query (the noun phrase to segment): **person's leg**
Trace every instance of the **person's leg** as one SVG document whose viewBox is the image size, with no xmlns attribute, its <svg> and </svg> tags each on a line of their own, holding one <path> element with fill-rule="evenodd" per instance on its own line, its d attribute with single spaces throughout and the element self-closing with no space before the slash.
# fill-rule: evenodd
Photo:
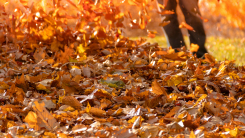
<svg viewBox="0 0 245 138">
<path fill-rule="evenodd" d="M 176 12 L 177 2 L 176 0 L 168 0 L 166 6 L 164 10 L 172 11 L 175 13 L 173 14 L 169 14 L 163 15 L 163 21 L 169 21 L 171 22 L 167 25 L 163 27 L 166 33 L 169 40 L 170 44 L 172 47 L 173 48 L 180 48 L 181 46 L 185 46 L 185 44 L 181 30 L 179 28 L 179 23 L 178 21 Z M 164 0 L 158 0 L 158 3 L 163 4 Z"/>
<path fill-rule="evenodd" d="M 185 17 L 186 23 L 193 27 L 194 31 L 192 31 L 188 30 L 189 35 L 190 43 L 197 44 L 199 45 L 199 49 L 197 53 L 196 53 L 199 58 L 203 56 L 207 51 L 205 47 L 206 36 L 204 28 L 202 19 L 199 17 L 201 17 L 198 5 L 198 0 L 179 0 L 179 4 L 182 11 Z"/>
</svg>

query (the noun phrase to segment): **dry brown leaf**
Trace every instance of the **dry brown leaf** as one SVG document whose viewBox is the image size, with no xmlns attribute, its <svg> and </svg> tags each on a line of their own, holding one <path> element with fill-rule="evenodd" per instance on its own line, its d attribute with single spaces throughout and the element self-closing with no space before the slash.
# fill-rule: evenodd
<svg viewBox="0 0 245 138">
<path fill-rule="evenodd" d="M 33 56 L 34 58 L 36 63 L 37 63 L 44 59 L 45 57 L 45 53 L 43 48 L 38 48 L 35 52 Z"/>
<path fill-rule="evenodd" d="M 91 108 L 89 111 L 92 115 L 99 117 L 103 117 L 107 114 L 106 113 L 104 110 L 98 108 L 92 107 Z"/>
<path fill-rule="evenodd" d="M 23 89 L 25 93 L 27 91 L 28 87 L 28 85 L 25 80 L 24 74 L 23 73 L 19 79 L 17 77 L 16 80 L 15 85 L 18 87 Z"/>
<path fill-rule="evenodd" d="M 179 106 L 177 106 L 173 108 L 169 113 L 164 116 L 166 118 L 171 118 L 178 112 L 181 107 Z"/>
<path fill-rule="evenodd" d="M 81 109 L 81 104 L 80 103 L 75 97 L 71 96 L 65 96 L 64 98 L 63 96 L 62 103 L 63 104 L 68 105 L 76 109 Z"/>
<path fill-rule="evenodd" d="M 205 60 L 210 63 L 215 63 L 215 58 L 211 55 L 207 53 L 205 53 Z"/>
<path fill-rule="evenodd" d="M 88 77 L 91 77 L 91 68 L 87 67 L 84 67 L 82 68 L 83 76 L 90 78 Z"/>
</svg>

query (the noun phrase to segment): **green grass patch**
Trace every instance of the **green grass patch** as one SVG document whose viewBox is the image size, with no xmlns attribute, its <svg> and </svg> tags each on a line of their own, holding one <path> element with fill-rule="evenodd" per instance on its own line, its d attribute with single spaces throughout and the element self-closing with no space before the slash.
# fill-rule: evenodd
<svg viewBox="0 0 245 138">
<path fill-rule="evenodd" d="M 237 38 L 231 39 L 216 37 L 208 37 L 206 41 L 206 47 L 211 55 L 215 57 L 218 61 L 231 60 L 235 60 L 237 65 L 245 65 L 245 39 L 239 39 Z M 167 42 L 165 37 L 161 36 L 156 36 L 155 38 L 151 38 L 143 37 L 148 39 L 146 40 L 151 43 L 155 43 L 156 41 L 160 46 L 165 47 L 167 47 Z M 185 41 L 187 45 L 188 46 L 189 46 L 189 42 L 188 37 L 185 37 Z M 132 39 L 134 40 L 139 38 L 135 37 L 130 39 Z"/>
</svg>

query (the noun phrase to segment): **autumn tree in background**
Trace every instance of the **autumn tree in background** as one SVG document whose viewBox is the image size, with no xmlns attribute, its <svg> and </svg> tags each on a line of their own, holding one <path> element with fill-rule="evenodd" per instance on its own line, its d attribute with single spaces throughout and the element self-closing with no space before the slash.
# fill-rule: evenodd
<svg viewBox="0 0 245 138">
<path fill-rule="evenodd" d="M 245 9 L 243 8 L 245 5 L 245 1 L 237 0 L 232 1 L 230 0 L 200 0 L 200 9 L 202 13 L 203 18 L 208 20 L 208 22 L 204 23 L 207 33 L 210 36 L 219 36 L 223 37 L 232 38 L 236 37 L 243 38 L 245 37 L 245 24 L 244 26 L 245 18 L 243 18 L 243 17 L 245 13 Z"/>
<path fill-rule="evenodd" d="M 245 18 L 242 17 L 245 15 L 245 11 L 244 7 L 245 5 L 245 1 L 239 0 L 202 0 L 200 2 L 200 6 L 203 6 L 210 11 L 209 13 L 205 13 L 205 14 L 209 14 L 213 16 L 224 16 L 226 20 L 224 22 L 226 21 L 227 24 L 231 24 L 233 27 L 237 27 L 241 29 L 245 29 L 245 23 L 244 25 L 245 19 Z"/>
</svg>

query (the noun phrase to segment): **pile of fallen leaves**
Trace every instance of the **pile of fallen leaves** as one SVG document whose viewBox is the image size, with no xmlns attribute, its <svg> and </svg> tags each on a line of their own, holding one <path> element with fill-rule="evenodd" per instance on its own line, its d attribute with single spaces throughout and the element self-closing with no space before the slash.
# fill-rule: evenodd
<svg viewBox="0 0 245 138">
<path fill-rule="evenodd" d="M 178 53 L 173 49 L 162 49 L 156 44 L 151 44 L 143 39 L 133 41 L 122 36 L 119 28 L 123 26 L 122 22 L 124 18 L 130 18 L 130 13 L 126 14 L 121 12 L 117 5 L 111 2 L 101 1 L 98 5 L 88 0 L 81 1 L 55 0 L 51 4 L 46 1 L 11 0 L 0 5 L 1 11 L 0 38 L 1 45 L 0 66 L 0 137 L 73 137 L 77 136 L 88 137 L 193 137 L 243 137 L 245 133 L 245 101 L 244 96 L 245 68 L 235 66 L 234 61 L 217 62 L 211 55 L 206 54 L 204 59 L 198 59 L 183 47 Z M 131 28 L 145 28 L 147 21 L 151 21 L 147 17 L 147 0 L 124 0 L 130 4 L 138 5 L 142 8 L 140 19 L 132 19 Z M 108 26 L 101 25 L 101 20 L 108 20 Z M 76 22 L 74 27 L 67 23 L 70 19 Z M 191 52 L 197 51 L 198 46 L 192 45 Z"/>
</svg>

